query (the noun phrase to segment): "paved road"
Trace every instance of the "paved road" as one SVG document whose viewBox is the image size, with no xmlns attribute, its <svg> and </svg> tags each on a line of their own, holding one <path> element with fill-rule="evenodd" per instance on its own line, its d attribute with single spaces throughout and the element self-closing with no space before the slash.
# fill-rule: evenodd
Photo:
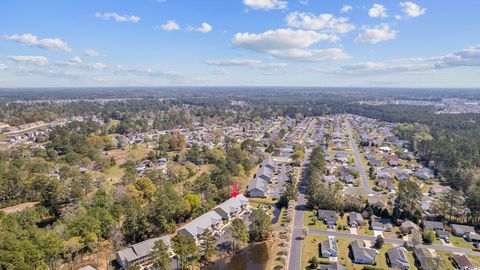
<svg viewBox="0 0 480 270">
<path fill-rule="evenodd" d="M 293 225 L 291 237 L 291 242 L 289 256 L 288 270 L 301 270 L 302 239 L 303 220 L 305 204 L 306 181 L 307 169 L 310 159 L 311 149 L 306 149 L 304 163 L 304 167 L 302 173 L 302 177 L 299 186 L 299 191 L 297 200 L 297 204 L 295 208 Z"/>
<path fill-rule="evenodd" d="M 357 146 L 356 142 L 353 137 L 352 129 L 349 121 L 346 121 L 346 127 L 348 134 L 350 142 L 352 148 L 356 163 L 356 166 L 360 174 L 360 176 L 362 183 L 363 189 L 366 195 L 371 194 L 375 194 L 375 192 L 370 188 L 369 184 L 368 179 L 364 165 L 363 165 L 359 150 Z"/>
<path fill-rule="evenodd" d="M 332 236 L 346 238 L 354 240 L 358 240 L 375 241 L 377 237 L 366 235 L 352 234 L 344 232 L 332 231 L 312 229 L 309 229 L 309 234 L 315 234 L 319 235 Z M 451 246 L 435 245 L 436 244 L 430 245 L 424 245 L 422 244 L 418 246 L 431 249 L 444 251 L 456 253 L 461 253 L 469 255 L 473 255 L 480 256 L 480 252 L 476 252 L 470 249 L 468 249 Z M 385 243 L 389 243 L 399 245 L 403 245 L 404 240 L 395 238 L 384 238 Z"/>
</svg>

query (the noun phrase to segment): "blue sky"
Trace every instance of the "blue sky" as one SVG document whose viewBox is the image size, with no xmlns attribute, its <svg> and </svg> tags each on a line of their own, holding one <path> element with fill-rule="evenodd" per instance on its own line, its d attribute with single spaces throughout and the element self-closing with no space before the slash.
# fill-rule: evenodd
<svg viewBox="0 0 480 270">
<path fill-rule="evenodd" d="M 248 86 L 252 85 L 301 86 L 423 87 L 480 87 L 480 0 L 451 1 L 447 0 L 396 1 L 270 0 L 102 0 L 3 0 L 0 4 L 0 87 L 120 86 L 217 85 Z"/>
</svg>

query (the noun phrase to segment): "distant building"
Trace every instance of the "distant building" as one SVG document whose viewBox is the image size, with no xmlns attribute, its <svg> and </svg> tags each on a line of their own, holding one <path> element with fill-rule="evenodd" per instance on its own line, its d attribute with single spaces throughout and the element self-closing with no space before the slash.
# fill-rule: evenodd
<svg viewBox="0 0 480 270">
<path fill-rule="evenodd" d="M 455 224 L 451 224 L 450 226 L 452 230 L 452 233 L 456 236 L 462 237 L 466 235 L 468 233 L 475 233 L 475 231 L 474 227 L 470 226 Z"/>
<path fill-rule="evenodd" d="M 238 215 L 241 212 L 245 210 L 248 204 L 248 200 L 244 195 L 240 194 L 235 197 L 233 197 L 224 202 L 216 207 L 214 210 L 216 212 L 225 220 L 229 220 L 234 217 Z"/>
<path fill-rule="evenodd" d="M 363 242 L 358 240 L 356 240 L 351 242 L 350 246 L 352 253 L 353 257 L 353 261 L 356 263 L 363 264 L 373 264 L 375 263 L 376 255 L 377 255 L 376 250 L 370 248 L 366 248 Z"/>
<path fill-rule="evenodd" d="M 203 233 L 209 230 L 211 231 L 219 228 L 222 223 L 223 218 L 217 212 L 212 210 L 208 212 L 193 220 L 178 230 L 178 234 L 184 234 L 192 237 L 197 240 Z"/>
<path fill-rule="evenodd" d="M 336 257 L 338 253 L 337 243 L 335 239 L 336 238 L 330 237 L 329 238 L 321 242 L 320 245 L 321 253 L 322 257 Z"/>
<path fill-rule="evenodd" d="M 397 246 L 392 248 L 387 251 L 387 261 L 391 268 L 398 269 L 406 270 L 410 269 L 410 266 L 407 255 L 407 252 L 405 248 Z"/>
<path fill-rule="evenodd" d="M 164 237 L 159 237 L 146 240 L 132 245 L 125 249 L 116 252 L 116 260 L 123 270 L 124 269 L 130 266 L 142 264 L 149 261 L 152 257 L 150 255 L 154 248 L 155 242 L 159 241 L 163 241 L 166 246 L 170 249 L 170 245 L 171 239 L 169 236 L 162 236 Z"/>
<path fill-rule="evenodd" d="M 472 261 L 469 257 L 464 254 L 455 254 L 457 255 L 453 255 L 451 258 L 456 269 L 467 270 L 476 270 L 480 269 L 478 265 Z"/>
<path fill-rule="evenodd" d="M 267 187 L 268 183 L 264 180 L 260 178 L 256 177 L 250 181 L 248 185 L 247 191 L 247 195 L 250 197 L 255 198 L 262 198 L 266 197 L 267 191 Z"/>
<path fill-rule="evenodd" d="M 337 221 L 337 214 L 335 211 L 331 210 L 318 210 L 318 219 L 323 221 L 328 225 L 336 225 Z"/>
<path fill-rule="evenodd" d="M 364 225 L 364 221 L 363 217 L 360 213 L 354 212 L 350 212 L 348 215 L 348 225 L 353 228 L 356 228 Z"/>
</svg>

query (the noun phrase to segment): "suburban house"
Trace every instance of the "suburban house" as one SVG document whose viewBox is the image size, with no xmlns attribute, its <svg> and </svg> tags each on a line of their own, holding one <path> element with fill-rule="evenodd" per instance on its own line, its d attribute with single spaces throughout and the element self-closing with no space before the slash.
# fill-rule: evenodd
<svg viewBox="0 0 480 270">
<path fill-rule="evenodd" d="M 273 170 L 272 170 L 268 167 L 262 166 L 257 170 L 256 175 L 256 177 L 260 178 L 270 183 L 273 176 Z"/>
<path fill-rule="evenodd" d="M 364 241 L 356 240 L 351 242 L 350 246 L 352 253 L 353 257 L 353 261 L 356 263 L 363 264 L 374 264 L 377 255 L 376 250 L 370 248 L 366 248 L 363 242 Z"/>
<path fill-rule="evenodd" d="M 400 229 L 403 233 L 408 234 L 412 233 L 416 231 L 418 232 L 419 230 L 418 225 L 408 220 L 407 220 L 400 224 Z"/>
<path fill-rule="evenodd" d="M 328 175 L 324 176 L 324 179 L 326 183 L 331 184 L 337 183 L 338 181 L 337 177 L 336 177 L 333 175 Z"/>
<path fill-rule="evenodd" d="M 370 218 L 370 223 L 372 230 L 381 231 L 390 232 L 393 230 L 393 226 L 391 220 L 389 219 L 385 219 L 372 215 Z"/>
<path fill-rule="evenodd" d="M 451 224 L 450 226 L 452 230 L 452 233 L 456 236 L 463 237 L 468 233 L 475 233 L 475 231 L 474 227 L 470 226 L 455 224 Z"/>
<path fill-rule="evenodd" d="M 249 182 L 247 190 L 247 194 L 249 197 L 256 198 L 262 198 L 266 197 L 267 191 L 267 182 L 263 179 L 256 177 Z"/>
<path fill-rule="evenodd" d="M 261 167 L 265 167 L 273 171 L 275 171 L 277 168 L 277 166 L 275 162 L 271 156 L 269 156 L 263 160 L 261 164 Z"/>
<path fill-rule="evenodd" d="M 186 225 L 179 229 L 178 234 L 184 234 L 192 237 L 197 240 L 205 231 L 218 229 L 222 223 L 223 218 L 215 211 L 210 211 L 193 220 Z"/>
<path fill-rule="evenodd" d="M 442 222 L 434 221 L 428 221 L 424 220 L 423 223 L 423 225 L 424 229 L 428 230 L 439 231 L 444 231 L 444 226 Z"/>
<path fill-rule="evenodd" d="M 465 237 L 467 241 L 472 242 L 479 243 L 480 241 L 480 235 L 475 233 L 474 233 L 469 232 L 465 234 Z"/>
<path fill-rule="evenodd" d="M 376 195 L 368 195 L 367 198 L 367 202 L 368 204 L 376 207 L 379 208 L 383 209 L 387 207 L 385 203 Z"/>
<path fill-rule="evenodd" d="M 248 204 L 248 200 L 244 195 L 240 194 L 227 200 L 221 204 L 217 206 L 214 210 L 216 212 L 221 216 L 223 220 L 229 220 L 233 217 L 237 216 L 239 213 L 246 209 L 246 208 Z"/>
<path fill-rule="evenodd" d="M 406 270 L 410 269 L 410 265 L 408 260 L 407 253 L 406 249 L 402 247 L 398 246 L 391 248 L 387 251 L 386 255 L 387 261 L 391 268 L 397 269 L 401 269 Z"/>
<path fill-rule="evenodd" d="M 346 267 L 338 262 L 332 262 L 334 263 L 326 264 L 322 264 L 318 265 L 321 267 L 318 269 L 323 270 L 346 270 Z"/>
<path fill-rule="evenodd" d="M 475 270 L 479 269 L 479 266 L 472 261 L 469 257 L 463 254 L 456 254 L 451 257 L 453 263 L 456 268 L 456 269 L 467 270 Z"/>
<path fill-rule="evenodd" d="M 171 240 L 170 236 L 162 236 L 164 237 L 159 237 L 146 240 L 132 245 L 127 248 L 121 250 L 116 253 L 116 260 L 123 270 L 127 268 L 127 267 L 135 265 L 139 265 L 147 262 L 151 259 L 150 255 L 154 248 L 155 242 L 159 241 L 163 241 L 166 246 L 170 249 L 170 244 Z M 173 255 L 171 252 L 170 250 L 171 255 Z"/>
<path fill-rule="evenodd" d="M 427 248 L 417 247 L 414 252 L 415 257 L 421 270 L 436 270 L 440 264 L 439 258 L 436 258 Z"/>
<path fill-rule="evenodd" d="M 396 175 L 396 179 L 399 181 L 405 181 L 410 179 L 410 175 L 408 173 L 404 172 L 398 172 Z"/>
<path fill-rule="evenodd" d="M 431 179 L 435 177 L 434 172 L 432 169 L 428 168 L 420 168 L 415 172 L 415 176 L 420 179 L 424 180 Z"/>
<path fill-rule="evenodd" d="M 342 181 L 343 181 L 347 184 L 353 184 L 355 183 L 355 179 L 354 178 L 351 174 L 347 173 L 342 173 L 341 177 Z"/>
<path fill-rule="evenodd" d="M 321 242 L 320 245 L 321 253 L 322 257 L 336 257 L 338 252 L 336 239 L 332 237 L 329 237 L 329 238 Z"/>
<path fill-rule="evenodd" d="M 348 215 L 348 225 L 353 228 L 356 228 L 364 225 L 364 221 L 363 217 L 360 213 L 354 212 L 350 212 Z"/>
<path fill-rule="evenodd" d="M 318 219 L 323 221 L 328 225 L 336 225 L 337 221 L 337 214 L 335 211 L 331 210 L 318 210 Z"/>
</svg>

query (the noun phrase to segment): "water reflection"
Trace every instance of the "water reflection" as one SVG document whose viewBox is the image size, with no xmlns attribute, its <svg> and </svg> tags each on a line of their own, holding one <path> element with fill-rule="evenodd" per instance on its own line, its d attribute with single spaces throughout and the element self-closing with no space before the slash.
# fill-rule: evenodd
<svg viewBox="0 0 480 270">
<path fill-rule="evenodd" d="M 212 265 L 202 268 L 202 270 L 222 270 L 226 269 L 231 270 L 264 270 L 268 260 L 268 246 L 264 243 L 259 244 L 251 245 L 232 257 L 223 259 Z"/>
</svg>

